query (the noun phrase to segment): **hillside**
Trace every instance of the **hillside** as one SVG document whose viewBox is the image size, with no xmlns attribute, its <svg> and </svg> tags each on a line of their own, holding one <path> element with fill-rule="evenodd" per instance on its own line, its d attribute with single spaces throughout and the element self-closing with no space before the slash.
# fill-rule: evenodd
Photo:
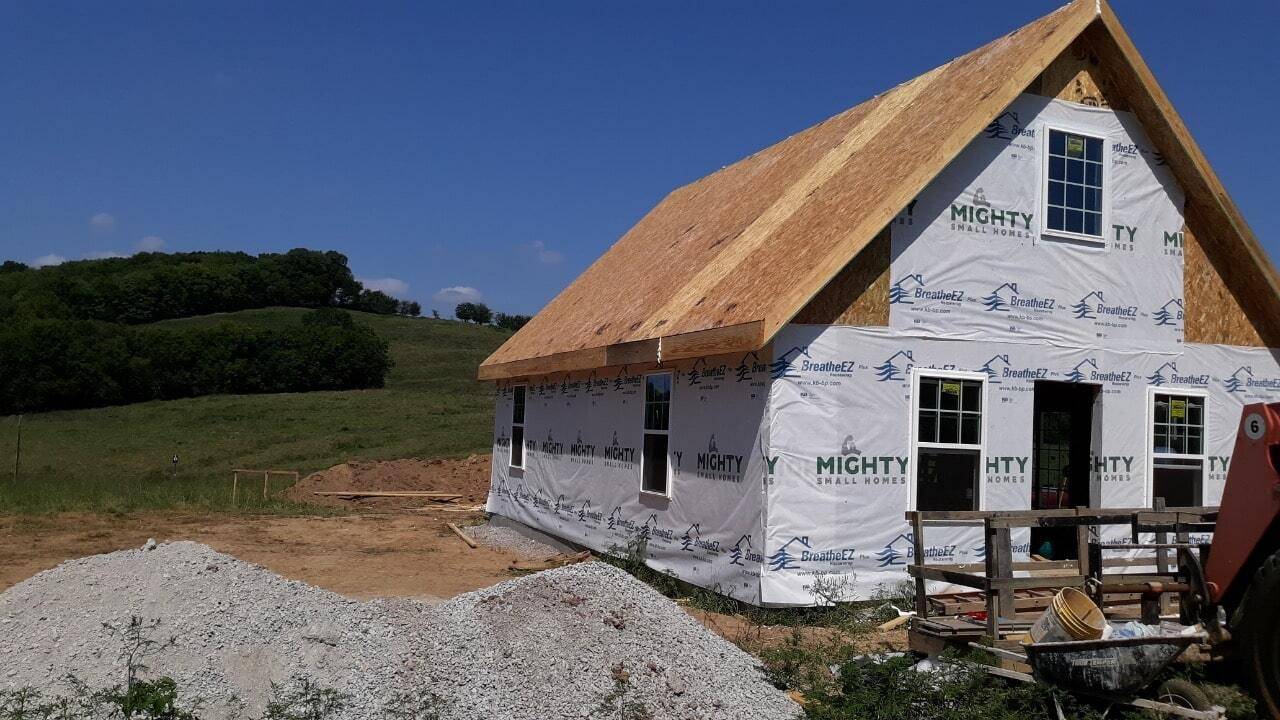
<svg viewBox="0 0 1280 720">
<path fill-rule="evenodd" d="M 394 366 L 383 389 L 292 394 L 214 396 L 95 409 L 34 414 L 23 418 L 20 479 L 13 481 L 17 418 L 0 419 L 0 512 L 38 512 L 76 510 L 132 510 L 177 506 L 205 509 L 228 509 L 232 468 L 289 469 L 307 473 L 351 459 L 452 456 L 488 451 L 492 424 L 490 387 L 475 381 L 476 366 L 509 335 L 505 330 L 446 321 L 351 313 L 390 342 Z M 160 325 L 209 324 L 231 321 L 266 327 L 295 321 L 306 309 L 272 308 L 165 321 Z M 175 473 L 170 459 L 176 454 L 180 459 Z"/>
</svg>

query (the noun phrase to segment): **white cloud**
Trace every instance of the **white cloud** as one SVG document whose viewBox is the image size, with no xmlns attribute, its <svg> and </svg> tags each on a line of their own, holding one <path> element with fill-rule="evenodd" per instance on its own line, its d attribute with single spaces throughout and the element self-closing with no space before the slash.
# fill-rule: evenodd
<svg viewBox="0 0 1280 720">
<path fill-rule="evenodd" d="M 389 278 L 357 278 L 358 281 L 363 284 L 365 288 L 372 290 L 380 291 L 389 295 L 402 298 L 407 296 L 410 287 L 408 283 L 400 279 L 387 277 Z"/>
<path fill-rule="evenodd" d="M 433 295 L 433 300 L 438 303 L 445 306 L 454 305 L 466 302 L 478 302 L 482 300 L 483 296 L 481 292 L 473 287 L 463 286 L 456 286 L 452 287 L 443 288 Z"/>
<path fill-rule="evenodd" d="M 93 260 L 113 258 L 123 258 L 128 256 L 113 250 L 108 250 L 104 251 L 98 251 L 90 252 L 84 255 L 85 259 Z"/>
<path fill-rule="evenodd" d="M 29 266 L 33 268 L 38 268 L 59 265 L 67 261 L 66 257 L 55 254 L 46 254 L 30 261 Z"/>
<path fill-rule="evenodd" d="M 135 252 L 159 252 L 164 248 L 166 243 L 163 238 L 155 235 L 149 235 L 140 239 L 135 245 Z"/>
<path fill-rule="evenodd" d="M 539 261 L 544 264 L 555 264 L 560 262 L 563 258 L 563 254 L 559 252 L 547 248 L 543 241 L 534 241 L 528 245 L 536 254 Z"/>
<path fill-rule="evenodd" d="M 115 217 L 110 214 L 104 212 L 100 212 L 92 216 L 89 220 L 90 227 L 96 230 L 107 231 L 114 229 L 116 221 Z"/>
</svg>

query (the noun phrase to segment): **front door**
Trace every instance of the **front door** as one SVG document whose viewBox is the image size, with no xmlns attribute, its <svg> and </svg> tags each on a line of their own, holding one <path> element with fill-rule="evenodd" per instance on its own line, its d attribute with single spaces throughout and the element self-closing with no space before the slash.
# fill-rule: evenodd
<svg viewBox="0 0 1280 720">
<path fill-rule="evenodd" d="M 1093 408 L 1099 387 L 1091 384 L 1039 381 L 1034 384 L 1034 402 L 1032 477 L 1032 509 L 1053 509 L 1091 506 L 1089 470 L 1093 429 Z M 1031 528 L 1031 553 L 1051 560 L 1076 559 L 1077 551 L 1074 528 Z"/>
</svg>

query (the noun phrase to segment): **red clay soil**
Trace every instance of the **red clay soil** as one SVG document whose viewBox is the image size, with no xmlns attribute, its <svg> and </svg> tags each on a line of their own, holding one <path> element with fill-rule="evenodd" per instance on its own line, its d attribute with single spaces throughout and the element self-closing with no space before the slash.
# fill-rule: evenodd
<svg viewBox="0 0 1280 720">
<path fill-rule="evenodd" d="M 290 499 L 299 502 L 337 507 L 401 508 L 426 506 L 431 502 L 422 498 L 369 498 L 345 499 L 333 496 L 314 496 L 317 491 L 424 491 L 457 493 L 463 496 L 455 502 L 459 507 L 480 504 L 486 501 L 490 482 L 490 455 L 473 455 L 464 459 L 423 459 L 413 458 L 385 461 L 354 461 L 341 464 L 305 477 L 283 494 Z"/>
</svg>

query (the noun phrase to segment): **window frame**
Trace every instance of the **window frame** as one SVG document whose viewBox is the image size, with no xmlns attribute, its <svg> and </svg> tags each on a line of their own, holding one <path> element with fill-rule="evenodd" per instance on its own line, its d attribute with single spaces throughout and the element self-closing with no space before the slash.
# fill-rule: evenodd
<svg viewBox="0 0 1280 720">
<path fill-rule="evenodd" d="M 521 450 L 520 455 L 521 463 L 517 465 L 514 461 L 513 447 L 508 448 L 508 466 L 513 469 L 524 470 L 526 466 L 525 448 L 523 447 L 527 429 L 528 397 L 528 383 L 517 383 L 511 385 L 512 395 L 512 405 L 510 426 L 512 430 L 510 434 L 512 447 L 515 444 L 514 427 L 521 427 Z M 520 422 L 515 422 L 516 394 L 518 389 L 523 391 L 524 398 L 523 407 L 523 415 Z"/>
<path fill-rule="evenodd" d="M 671 453 L 670 439 L 671 435 L 671 412 L 674 402 L 676 384 L 673 371 L 660 371 L 642 374 L 642 385 L 645 395 L 641 407 L 641 433 L 639 473 L 640 494 L 670 500 L 672 496 L 674 471 L 670 461 Z M 645 447 L 645 437 L 650 434 L 667 436 L 665 492 L 659 492 L 644 488 L 646 458 Z M 656 376 L 667 376 L 669 380 L 670 396 L 667 401 L 668 408 L 666 430 L 650 429 L 646 427 L 645 419 L 649 403 L 647 394 L 648 378 Z"/>
<path fill-rule="evenodd" d="M 981 372 L 913 367 L 911 371 L 911 392 L 909 406 L 909 454 L 907 468 L 909 490 L 908 507 L 910 511 L 918 511 L 918 485 L 917 468 L 920 449 L 932 450 L 978 452 L 976 489 L 978 510 L 986 510 L 986 494 L 983 490 L 987 451 L 987 422 L 990 409 L 990 385 L 988 376 Z M 982 388 L 979 427 L 980 442 L 976 444 L 924 442 L 919 439 L 918 422 L 920 407 L 920 385 L 923 378 L 967 380 L 980 382 Z"/>
<path fill-rule="evenodd" d="M 1200 462 L 1200 504 L 1203 505 L 1205 498 L 1208 458 L 1207 452 L 1211 396 L 1206 389 L 1171 386 L 1147 386 L 1145 419 L 1146 427 L 1144 435 L 1145 440 L 1146 474 L 1144 485 L 1144 507 L 1150 507 L 1154 500 L 1154 477 L 1156 469 L 1155 464 L 1157 457 L 1172 460 Z M 1155 402 L 1158 395 L 1178 397 L 1197 397 L 1203 400 L 1203 412 L 1201 430 L 1201 454 L 1167 453 L 1156 453 L 1154 448 L 1155 440 Z"/>
<path fill-rule="evenodd" d="M 1110 170 L 1111 150 L 1108 137 L 1094 129 L 1087 129 L 1069 124 L 1045 122 L 1041 127 L 1040 151 L 1041 157 L 1038 182 L 1039 190 L 1038 205 L 1041 219 L 1039 235 L 1041 239 L 1052 242 L 1065 240 L 1086 248 L 1105 251 L 1110 249 L 1110 239 L 1107 233 L 1112 229 Z M 1064 230 L 1049 229 L 1048 224 L 1048 207 L 1050 148 L 1050 136 L 1053 130 L 1100 140 L 1102 145 L 1101 166 L 1101 200 L 1100 235 L 1096 236 Z"/>
</svg>

